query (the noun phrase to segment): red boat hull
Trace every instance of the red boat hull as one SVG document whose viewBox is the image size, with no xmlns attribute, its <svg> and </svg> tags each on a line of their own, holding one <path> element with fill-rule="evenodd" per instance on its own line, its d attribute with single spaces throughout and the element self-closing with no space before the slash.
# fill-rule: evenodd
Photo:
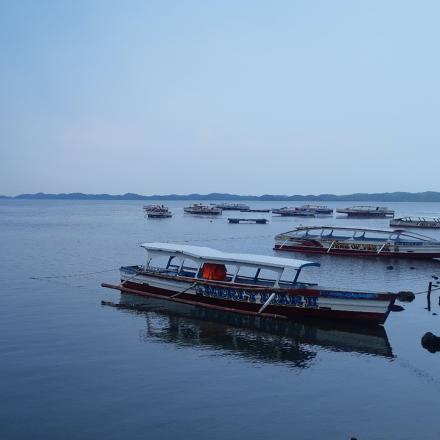
<svg viewBox="0 0 440 440">
<path fill-rule="evenodd" d="M 345 256 L 358 256 L 362 257 L 366 256 L 373 257 L 393 257 L 415 259 L 425 259 L 440 258 L 440 253 L 419 253 L 407 252 L 403 253 L 397 252 L 389 252 L 383 251 L 379 253 L 375 251 L 357 250 L 335 248 L 331 248 L 328 252 L 328 248 L 307 246 L 296 246 L 282 245 L 284 246 L 275 245 L 273 249 L 279 251 L 300 252 L 298 253 L 315 254 L 340 255 Z"/>
</svg>

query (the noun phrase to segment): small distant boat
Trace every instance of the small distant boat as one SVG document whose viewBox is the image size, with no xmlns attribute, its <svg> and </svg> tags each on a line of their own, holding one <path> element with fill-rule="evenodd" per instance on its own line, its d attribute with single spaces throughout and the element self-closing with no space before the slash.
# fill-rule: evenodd
<svg viewBox="0 0 440 440">
<path fill-rule="evenodd" d="M 403 218 L 394 219 L 390 221 L 390 226 L 395 227 L 400 227 L 421 228 L 440 228 L 440 217 L 435 218 L 427 217 L 401 217 Z"/>
<path fill-rule="evenodd" d="M 212 205 L 196 204 L 192 205 L 184 208 L 184 212 L 189 214 L 200 215 L 221 215 L 222 213 L 222 209 L 216 206 Z"/>
<path fill-rule="evenodd" d="M 395 211 L 390 209 L 386 207 L 374 206 L 355 206 L 351 207 L 345 208 L 340 208 L 336 209 L 336 213 L 345 214 L 349 217 L 377 218 L 394 217 Z"/>
<path fill-rule="evenodd" d="M 399 229 L 395 230 L 383 230 L 326 226 L 311 226 L 309 227 L 299 227 L 287 232 L 278 234 L 275 238 L 274 250 L 308 253 L 314 253 L 334 255 L 363 256 L 404 257 L 418 259 L 440 258 L 440 241 L 418 234 Z"/>
<path fill-rule="evenodd" d="M 162 206 L 160 205 L 144 205 L 143 208 L 144 212 L 148 213 L 149 212 L 157 208 L 158 207 Z"/>
<path fill-rule="evenodd" d="M 171 218 L 172 214 L 168 207 L 167 207 L 163 205 L 146 205 L 143 207 L 145 214 L 146 214 L 148 218 Z"/>
<path fill-rule="evenodd" d="M 241 203 L 228 203 L 224 202 L 226 203 L 215 204 L 216 207 L 221 209 L 224 210 L 247 211 L 251 209 L 250 208 L 248 205 Z"/>
<path fill-rule="evenodd" d="M 316 215 L 315 211 L 298 207 L 284 207 L 276 209 L 272 209 L 272 213 L 275 214 L 283 216 L 292 217 L 290 216 L 309 217 L 315 217 Z"/>
<path fill-rule="evenodd" d="M 333 209 L 323 205 L 315 205 L 307 204 L 301 206 L 300 209 L 313 212 L 318 215 L 332 215 L 334 211 Z"/>
<path fill-rule="evenodd" d="M 348 290 L 323 287 L 315 283 L 299 281 L 299 277 L 303 269 L 309 266 L 319 266 L 319 263 L 262 255 L 227 253 L 211 248 L 169 243 L 145 243 L 141 245 L 147 252 L 146 265 L 125 266 L 120 268 L 121 285 L 103 283 L 102 286 L 119 290 L 123 293 L 142 295 L 181 303 L 248 315 L 287 320 L 292 317 L 325 318 L 380 324 L 384 323 L 397 296 L 395 293 Z"/>
<path fill-rule="evenodd" d="M 272 210 L 268 209 L 247 209 L 243 210 L 240 210 L 240 212 L 251 212 L 264 213 L 268 213 Z"/>
</svg>

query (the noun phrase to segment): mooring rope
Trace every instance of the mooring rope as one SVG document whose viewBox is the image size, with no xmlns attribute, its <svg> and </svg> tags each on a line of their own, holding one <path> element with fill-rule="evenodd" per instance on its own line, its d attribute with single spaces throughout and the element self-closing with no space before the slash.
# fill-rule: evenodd
<svg viewBox="0 0 440 440">
<path fill-rule="evenodd" d="M 103 273 L 114 271 L 120 269 L 120 267 L 115 267 L 117 268 L 113 268 L 99 271 L 91 272 L 76 273 L 72 274 L 67 274 L 51 276 L 32 276 L 28 279 L 41 280 L 54 279 L 76 277 L 93 275 Z"/>
<path fill-rule="evenodd" d="M 427 293 L 429 292 L 429 289 L 426 290 L 417 292 L 413 292 L 415 296 L 416 295 Z M 432 287 L 431 290 L 431 292 L 438 290 L 440 290 L 440 287 Z"/>
<path fill-rule="evenodd" d="M 235 240 L 242 239 L 242 240 L 251 239 L 269 238 L 273 237 L 273 234 L 270 234 L 266 235 L 243 236 L 233 236 L 218 238 L 192 239 L 188 239 L 184 240 L 180 239 L 173 239 L 165 240 L 162 242 L 167 243 L 185 243 L 200 242 L 223 241 Z M 146 241 L 141 241 L 136 244 L 140 245 Z"/>
</svg>

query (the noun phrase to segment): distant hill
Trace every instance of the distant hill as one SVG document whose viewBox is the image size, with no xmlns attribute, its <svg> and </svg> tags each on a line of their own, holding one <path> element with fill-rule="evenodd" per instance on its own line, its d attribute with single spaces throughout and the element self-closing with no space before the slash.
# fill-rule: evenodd
<svg viewBox="0 0 440 440">
<path fill-rule="evenodd" d="M 40 193 L 30 194 L 22 194 L 12 197 L 0 196 L 3 199 L 20 199 L 43 200 L 187 200 L 206 201 L 210 200 L 225 201 L 312 201 L 320 202 L 335 201 L 370 202 L 440 202 L 440 192 L 428 191 L 416 193 L 402 192 L 380 193 L 357 193 L 345 195 L 322 194 L 316 195 L 272 195 L 266 194 L 261 196 L 243 195 L 239 195 L 224 193 L 199 194 L 197 193 L 185 195 L 172 194 L 166 195 L 152 195 L 148 196 L 131 193 L 127 193 L 122 195 L 98 194 L 69 193 L 53 194 Z"/>
</svg>

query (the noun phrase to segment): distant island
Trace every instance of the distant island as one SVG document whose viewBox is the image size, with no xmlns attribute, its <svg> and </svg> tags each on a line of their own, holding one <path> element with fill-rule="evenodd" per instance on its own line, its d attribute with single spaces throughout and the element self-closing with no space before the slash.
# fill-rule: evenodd
<svg viewBox="0 0 440 440">
<path fill-rule="evenodd" d="M 440 202 L 440 192 L 430 191 L 413 193 L 405 192 L 375 193 L 358 193 L 343 195 L 326 194 L 312 195 L 271 195 L 267 194 L 259 196 L 230 194 L 226 193 L 193 194 L 183 195 L 174 194 L 164 195 L 141 195 L 133 193 L 128 193 L 121 195 L 99 194 L 70 193 L 52 194 L 41 193 L 29 194 L 22 194 L 10 197 L 0 195 L 0 199 L 54 200 L 157 200 L 161 201 L 166 200 L 223 201 L 310 201 L 317 202 L 340 201 L 367 202 Z"/>
</svg>

